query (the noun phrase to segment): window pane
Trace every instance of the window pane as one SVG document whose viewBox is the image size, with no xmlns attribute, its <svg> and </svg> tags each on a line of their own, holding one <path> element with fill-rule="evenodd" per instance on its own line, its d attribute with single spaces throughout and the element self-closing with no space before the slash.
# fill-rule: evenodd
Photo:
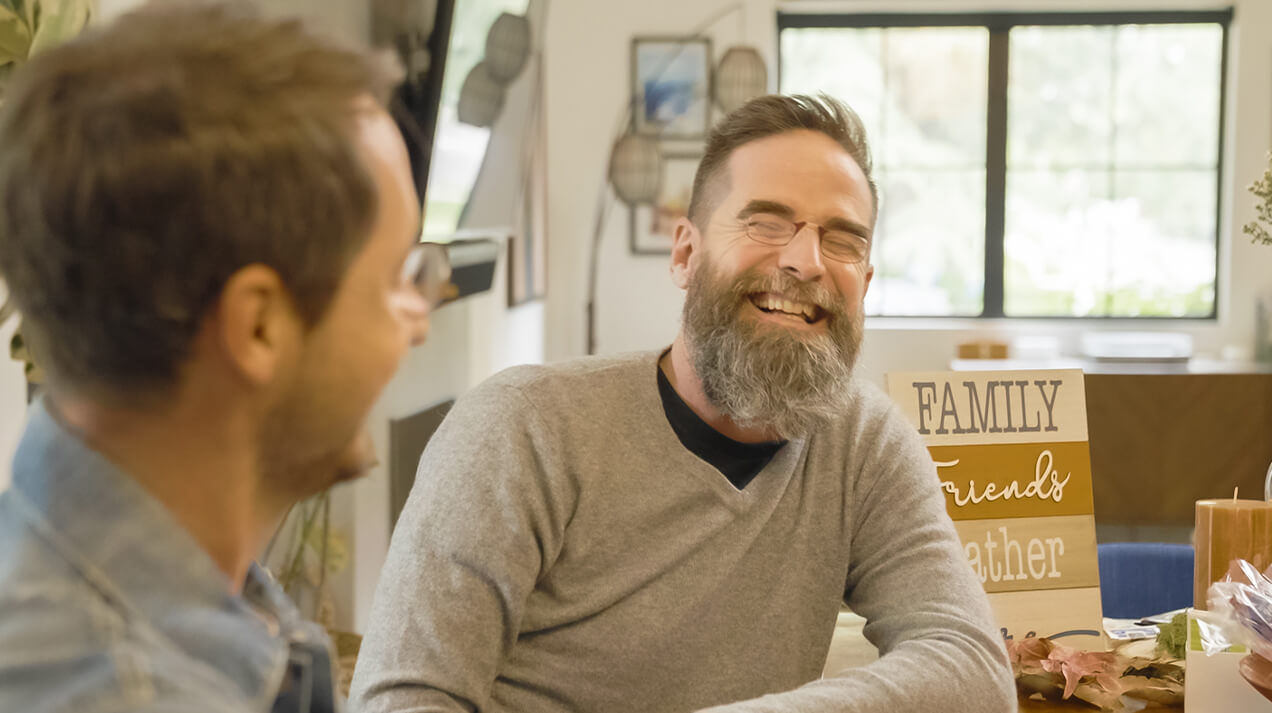
<svg viewBox="0 0 1272 713">
<path fill-rule="evenodd" d="M 435 134 L 433 138 L 423 214 L 423 240 L 446 242 L 453 239 L 479 174 L 490 138 L 491 129 L 461 123 L 457 115 L 458 97 L 464 81 L 474 66 L 484 57 L 487 35 L 491 26 L 502 12 L 524 14 L 529 0 L 467 0 L 456 3 L 445 63 Z"/>
<path fill-rule="evenodd" d="M 982 27 L 958 28 L 824 28 L 783 30 L 781 37 L 782 65 L 781 89 L 785 93 L 828 93 L 849 103 L 863 119 L 870 139 L 882 203 L 871 257 L 877 271 L 867 297 L 867 310 L 873 314 L 908 315 L 979 315 L 983 309 L 984 261 L 984 202 L 987 105 L 988 30 Z"/>
<path fill-rule="evenodd" d="M 985 173 L 984 168 L 971 170 L 932 171 L 928 170 L 886 170 L 877 175 L 883 197 L 872 258 L 876 271 L 867 295 L 866 306 L 869 314 L 908 315 L 979 315 L 983 308 L 984 262 L 984 201 Z"/>
<path fill-rule="evenodd" d="M 981 27 L 966 28 L 820 28 L 784 30 L 782 34 L 782 91 L 788 94 L 825 92 L 850 104 L 866 124 L 876 167 L 916 167 L 965 168 L 984 165 L 987 86 L 988 31 Z"/>
<path fill-rule="evenodd" d="M 1118 30 L 1115 75 L 1116 92 L 1115 159 L 1121 166 L 1208 168 L 1217 164 L 1221 71 L 1222 29 L 1216 25 L 1158 25 L 1154 26 L 1123 26 Z"/>
<path fill-rule="evenodd" d="M 1113 305 L 1113 314 L 1132 316 L 1140 315 L 1190 317 L 1209 316 L 1215 305 L 1216 251 L 1217 175 L 1214 170 L 1190 171 L 1120 170 L 1114 174 L 1114 194 L 1123 213 L 1124 226 L 1118 226 L 1118 252 L 1116 284 L 1109 286 L 1110 291 L 1117 288 Z"/>
<path fill-rule="evenodd" d="M 986 149 L 989 141 L 1006 148 L 1003 308 L 1007 316 L 1211 316 L 1215 305 L 1216 219 L 1224 28 L 1220 23 L 1036 26 L 1025 23 L 1008 30 L 1007 134 L 986 138 L 989 29 L 985 27 L 823 28 L 786 29 L 781 32 L 781 90 L 792 94 L 825 91 L 849 102 L 864 119 L 871 139 L 882 203 L 872 256 L 877 271 L 866 302 L 872 315 L 977 315 L 983 311 L 985 239 L 985 209 Z"/>
<path fill-rule="evenodd" d="M 886 30 L 883 35 L 882 52 L 886 98 L 880 147 L 880 164 L 888 168 L 984 166 L 987 91 L 988 31 L 983 28 L 914 28 Z"/>
<path fill-rule="evenodd" d="M 881 125 L 884 99 L 883 76 L 880 49 L 883 30 L 871 28 L 807 28 L 783 30 L 780 37 L 781 66 L 780 87 L 784 94 L 814 94 L 824 92 L 849 104 L 862 118 L 872 142 Z"/>
<path fill-rule="evenodd" d="M 1062 171 L 1009 170 L 1007 176 L 1004 252 L 1004 311 L 1009 316 L 1078 316 L 1100 314 L 1102 307 L 1100 289 L 1110 261 L 1109 196 L 1112 187 L 1107 171 L 1074 170 Z"/>
<path fill-rule="evenodd" d="M 1098 167 L 1106 165 L 1112 157 L 1112 64 L 1114 27 L 1015 27 L 1009 34 L 1008 130 L 1007 161 L 1010 168 L 1063 167 Z"/>
<path fill-rule="evenodd" d="M 1004 311 L 1010 316 L 1208 316 L 1214 311 L 1217 156 L 1222 29 L 1215 25 L 1125 25 L 1102 27 L 1020 27 L 1011 31 L 1004 293 Z"/>
<path fill-rule="evenodd" d="M 1147 171 L 1115 174 L 1109 171 L 1017 171 L 1008 171 L 1005 249 L 1005 312 L 1010 316 L 1207 316 L 1214 306 L 1215 246 L 1215 172 L 1175 172 Z"/>
</svg>

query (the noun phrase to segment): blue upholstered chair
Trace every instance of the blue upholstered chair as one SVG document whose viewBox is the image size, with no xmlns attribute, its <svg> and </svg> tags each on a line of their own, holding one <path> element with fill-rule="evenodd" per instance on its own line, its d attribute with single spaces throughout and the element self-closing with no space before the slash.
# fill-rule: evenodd
<svg viewBox="0 0 1272 713">
<path fill-rule="evenodd" d="M 1137 618 L 1191 606 L 1193 601 L 1194 550 L 1192 545 L 1148 542 L 1099 543 L 1098 556 L 1103 616 L 1114 618 Z"/>
</svg>

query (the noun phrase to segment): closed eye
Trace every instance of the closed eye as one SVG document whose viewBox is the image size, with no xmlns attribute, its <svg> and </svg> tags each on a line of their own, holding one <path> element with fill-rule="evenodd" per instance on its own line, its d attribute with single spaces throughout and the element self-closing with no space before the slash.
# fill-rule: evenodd
<svg viewBox="0 0 1272 713">
<path fill-rule="evenodd" d="M 840 231 L 828 231 L 822 237 L 822 247 L 825 252 L 841 259 L 859 259 L 864 257 L 868 249 L 868 241 L 856 234 Z"/>
<path fill-rule="evenodd" d="M 777 237 L 793 232 L 793 224 L 789 221 L 780 218 L 775 216 L 764 215 L 753 217 L 746 223 L 748 230 L 761 233 L 765 235 Z"/>
</svg>

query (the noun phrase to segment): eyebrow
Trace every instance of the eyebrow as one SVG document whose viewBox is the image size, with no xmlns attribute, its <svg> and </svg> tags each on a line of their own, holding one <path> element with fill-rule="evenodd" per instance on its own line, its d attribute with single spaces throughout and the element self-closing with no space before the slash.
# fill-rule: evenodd
<svg viewBox="0 0 1272 713">
<path fill-rule="evenodd" d="M 793 220 L 795 216 L 793 208 L 780 202 L 769 200 L 751 200 L 737 214 L 737 219 L 742 220 L 759 213 L 766 213 Z M 871 236 L 871 230 L 861 223 L 840 217 L 833 217 L 826 220 L 821 226 L 828 230 L 848 232 L 869 240 Z"/>
<path fill-rule="evenodd" d="M 860 223 L 839 217 L 834 217 L 827 220 L 822 226 L 828 230 L 848 232 L 863 238 L 869 240 L 871 236 L 871 232 L 869 228 Z"/>
<path fill-rule="evenodd" d="M 765 200 L 751 200 L 739 211 L 736 217 L 741 220 L 758 213 L 767 213 L 776 215 L 781 217 L 790 218 L 794 218 L 794 210 L 789 206 L 775 201 Z"/>
</svg>

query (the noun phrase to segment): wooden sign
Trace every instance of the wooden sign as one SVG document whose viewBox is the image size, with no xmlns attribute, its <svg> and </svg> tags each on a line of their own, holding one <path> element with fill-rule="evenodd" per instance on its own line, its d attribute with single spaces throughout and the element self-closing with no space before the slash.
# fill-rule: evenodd
<svg viewBox="0 0 1272 713">
<path fill-rule="evenodd" d="M 1078 370 L 902 373 L 888 375 L 888 391 L 928 445 L 939 474 L 947 505 L 973 570 L 985 587 L 1004 637 L 1045 636 L 1075 648 L 1104 650 L 1083 373 Z"/>
</svg>

